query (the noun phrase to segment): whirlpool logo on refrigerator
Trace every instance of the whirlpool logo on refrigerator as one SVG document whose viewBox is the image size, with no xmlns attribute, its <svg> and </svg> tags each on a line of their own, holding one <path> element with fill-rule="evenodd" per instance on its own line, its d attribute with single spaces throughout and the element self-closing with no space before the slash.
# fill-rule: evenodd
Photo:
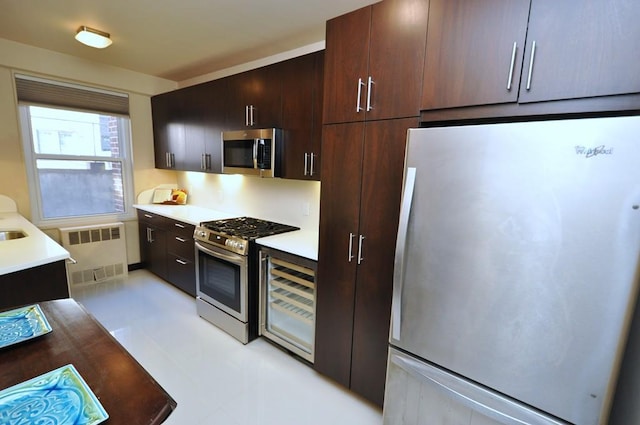
<svg viewBox="0 0 640 425">
<path fill-rule="evenodd" d="M 585 158 L 590 158 L 595 157 L 601 155 L 613 155 L 613 147 L 608 147 L 603 145 L 596 147 L 590 148 L 583 146 L 578 146 L 575 147 L 576 154 L 579 155 L 585 156 Z"/>
</svg>

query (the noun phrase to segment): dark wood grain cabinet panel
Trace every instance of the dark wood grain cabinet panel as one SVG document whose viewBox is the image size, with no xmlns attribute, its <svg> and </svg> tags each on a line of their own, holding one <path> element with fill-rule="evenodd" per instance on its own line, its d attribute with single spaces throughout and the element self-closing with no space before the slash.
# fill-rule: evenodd
<svg viewBox="0 0 640 425">
<path fill-rule="evenodd" d="M 195 226 L 177 221 L 172 221 L 167 228 L 167 280 L 175 286 L 194 297 L 196 296 L 195 246 L 193 237 Z"/>
<path fill-rule="evenodd" d="M 588 0 L 577 2 L 545 0 L 532 0 L 527 39 L 525 66 L 520 87 L 519 103 L 616 95 L 640 92 L 640 61 L 636 60 L 640 55 L 640 2 L 633 0 Z M 535 55 L 533 47 L 535 42 Z"/>
<path fill-rule="evenodd" d="M 139 233 L 142 265 L 148 270 L 192 296 L 196 297 L 195 247 L 193 237 L 195 226 L 138 209 Z"/>
<path fill-rule="evenodd" d="M 419 114 L 428 16 L 429 0 L 386 0 L 327 21 L 325 64 L 324 123 L 335 123 L 396 118 L 415 116 Z"/>
<path fill-rule="evenodd" d="M 137 216 L 138 214 L 139 237 L 141 260 L 142 265 L 150 271 L 163 279 L 167 280 L 167 233 L 165 229 L 167 224 L 167 219 L 162 216 L 144 211 L 138 209 Z"/>
<path fill-rule="evenodd" d="M 431 0 L 430 4 L 422 99 L 422 109 L 432 109 L 491 104 L 517 101 L 527 27 L 529 8 L 529 0 Z"/>
<path fill-rule="evenodd" d="M 69 289 L 68 285 L 65 260 L 61 260 L 6 274 L 0 276 L 0 310 L 32 303 L 65 298 L 69 298 Z"/>
<path fill-rule="evenodd" d="M 227 127 L 234 130 L 249 128 L 268 128 L 273 127 L 280 128 L 282 119 L 281 104 L 282 99 L 280 70 L 277 63 L 238 74 L 225 78 L 227 85 Z"/>
<path fill-rule="evenodd" d="M 322 175 L 317 299 L 316 346 L 315 369 L 381 406 L 383 400 L 391 301 L 394 252 L 396 235 L 402 184 L 406 130 L 419 124 L 415 118 L 329 125 L 325 125 L 323 137 L 323 166 Z"/>
<path fill-rule="evenodd" d="M 280 67 L 283 84 L 282 89 L 282 127 L 284 131 L 284 153 L 283 176 L 287 178 L 305 180 L 320 180 L 320 161 L 322 122 L 322 100 L 324 51 L 319 51 L 283 62 Z"/>
<path fill-rule="evenodd" d="M 151 102 L 153 121 L 155 167 L 161 169 L 182 169 L 185 165 L 185 157 L 186 153 L 185 148 L 184 103 L 184 99 L 179 92 L 170 92 L 151 97 Z"/>
<path fill-rule="evenodd" d="M 429 18 L 422 102 L 424 111 L 506 104 L 512 104 L 500 109 L 477 110 L 473 109 L 452 110 L 449 116 L 453 118 L 489 118 L 513 116 L 605 111 L 609 108 L 625 109 L 625 101 L 611 102 L 610 96 L 640 93 L 640 62 L 628 59 L 640 54 L 640 27 L 636 24 L 640 16 L 640 3 L 630 0 L 590 0 L 578 2 L 543 0 L 431 0 Z M 447 114 L 430 114 L 436 120 L 447 119 Z M 592 99 L 608 97 L 600 105 Z"/>
</svg>

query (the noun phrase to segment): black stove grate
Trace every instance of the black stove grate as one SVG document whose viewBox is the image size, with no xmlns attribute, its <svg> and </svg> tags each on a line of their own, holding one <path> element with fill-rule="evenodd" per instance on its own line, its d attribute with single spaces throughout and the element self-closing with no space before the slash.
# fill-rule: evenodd
<svg viewBox="0 0 640 425">
<path fill-rule="evenodd" d="M 202 226 L 212 231 L 248 240 L 250 240 L 300 229 L 297 227 L 283 224 L 255 218 L 249 217 L 237 217 L 228 219 L 210 221 L 201 223 Z"/>
</svg>

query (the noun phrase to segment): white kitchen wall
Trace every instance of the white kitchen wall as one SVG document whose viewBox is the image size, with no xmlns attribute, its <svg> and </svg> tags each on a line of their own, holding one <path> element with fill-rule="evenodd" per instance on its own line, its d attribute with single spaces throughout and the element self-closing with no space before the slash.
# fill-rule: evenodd
<svg viewBox="0 0 640 425">
<path fill-rule="evenodd" d="M 189 172 L 180 172 L 178 176 L 178 186 L 188 191 L 188 203 L 194 205 L 240 215 L 252 216 L 296 226 L 304 230 L 318 231 L 319 222 L 320 182 L 282 179 L 264 179 L 256 177 L 233 175 L 223 175 Z"/>
</svg>

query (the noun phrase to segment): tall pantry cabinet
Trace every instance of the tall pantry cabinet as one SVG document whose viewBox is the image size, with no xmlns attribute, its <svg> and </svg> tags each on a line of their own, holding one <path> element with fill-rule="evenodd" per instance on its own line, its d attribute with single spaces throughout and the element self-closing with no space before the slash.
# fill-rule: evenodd
<svg viewBox="0 0 640 425">
<path fill-rule="evenodd" d="M 386 0 L 328 21 L 325 56 L 324 119 L 322 147 L 320 229 L 316 318 L 315 369 L 379 405 L 383 402 L 392 289 L 394 254 L 401 193 L 405 142 L 407 129 L 418 125 L 428 10 L 428 0 Z"/>
</svg>

